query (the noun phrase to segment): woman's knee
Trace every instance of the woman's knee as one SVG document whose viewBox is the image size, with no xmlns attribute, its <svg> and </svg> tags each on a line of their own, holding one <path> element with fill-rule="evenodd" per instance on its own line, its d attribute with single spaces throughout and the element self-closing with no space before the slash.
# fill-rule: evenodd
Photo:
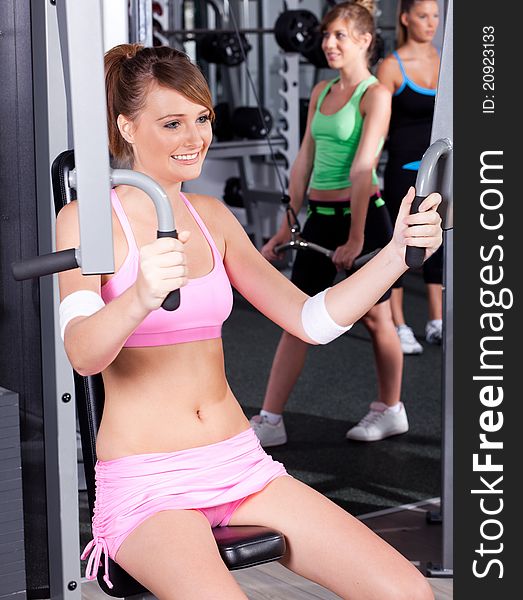
<svg viewBox="0 0 523 600">
<path fill-rule="evenodd" d="M 386 301 L 373 307 L 362 319 L 364 325 L 371 335 L 376 335 L 383 331 L 387 330 L 387 328 L 394 327 L 390 305 L 390 301 Z"/>
<path fill-rule="evenodd" d="M 379 327 L 378 320 L 375 316 L 368 314 L 362 318 L 363 324 L 371 336 L 375 335 L 379 331 Z"/>
</svg>

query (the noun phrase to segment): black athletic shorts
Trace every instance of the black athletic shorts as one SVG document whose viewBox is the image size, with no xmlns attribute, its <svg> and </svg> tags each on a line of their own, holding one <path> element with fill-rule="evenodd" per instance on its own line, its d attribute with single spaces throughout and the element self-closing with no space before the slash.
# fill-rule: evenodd
<svg viewBox="0 0 523 600">
<path fill-rule="evenodd" d="M 309 200 L 308 215 L 301 234 L 306 241 L 311 242 L 332 250 L 346 243 L 348 239 L 351 221 L 349 201 L 326 202 L 313 200 Z M 297 250 L 291 276 L 291 281 L 304 292 L 311 296 L 331 286 L 336 278 L 337 270 L 331 259 L 316 251 L 308 249 Z M 393 229 L 389 212 L 386 208 L 383 199 L 375 195 L 370 198 L 365 226 L 363 255 L 379 248 L 383 248 L 392 238 Z M 382 302 L 390 298 L 391 291 L 389 288 L 377 303 Z M 353 273 L 354 269 L 345 272 L 347 276 Z"/>
</svg>

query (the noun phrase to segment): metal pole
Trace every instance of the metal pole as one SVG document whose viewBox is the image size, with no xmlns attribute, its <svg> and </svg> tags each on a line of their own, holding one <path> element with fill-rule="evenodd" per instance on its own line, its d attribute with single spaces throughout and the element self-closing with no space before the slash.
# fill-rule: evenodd
<svg viewBox="0 0 523 600">
<path fill-rule="evenodd" d="M 218 29 L 204 28 L 195 28 L 193 29 L 180 29 L 164 30 L 163 33 L 168 36 L 171 35 L 201 35 L 209 33 L 236 33 L 233 29 L 222 28 Z M 269 28 L 258 27 L 252 28 L 242 28 L 240 28 L 240 33 L 251 34 L 274 34 L 274 28 Z"/>
<path fill-rule="evenodd" d="M 442 380 L 443 394 L 442 398 L 443 408 L 442 423 L 443 427 L 442 452 L 442 562 L 440 575 L 447 577 L 453 575 L 453 416 L 454 405 L 453 400 L 453 214 L 451 201 L 446 211 L 444 243 L 444 310 L 443 365 Z M 446 126 L 452 134 L 453 130 L 453 64 L 452 60 L 453 52 L 453 0 L 449 0 L 447 7 L 440 78 L 441 89 L 446 90 L 446 97 L 437 100 L 437 109 L 445 110 L 445 115 Z M 452 176 L 451 163 L 448 177 Z M 452 180 L 449 185 L 452 190 Z"/>
<path fill-rule="evenodd" d="M 129 30 L 130 41 L 133 42 L 142 44 L 148 47 L 152 46 L 153 33 L 152 24 L 152 4 L 151 0 L 130 0 L 130 13 L 131 17 L 130 21 Z"/>
<path fill-rule="evenodd" d="M 58 317 L 58 288 L 56 278 L 48 277 L 40 281 L 41 343 L 42 369 L 42 391 L 44 407 L 44 431 L 46 479 L 48 554 L 50 599 L 79 600 L 81 596 L 79 548 L 80 544 L 77 469 L 76 420 L 72 374 L 59 334 Z M 34 71 L 33 78 L 35 105 L 35 120 L 36 185 L 39 232 L 39 252 L 49 252 L 53 247 L 55 218 L 50 179 L 50 168 L 53 157 L 69 144 L 64 75 L 62 69 L 57 8 L 48 3 L 32 3 L 31 11 Z M 62 51 L 68 47 L 64 42 Z"/>
<path fill-rule="evenodd" d="M 84 275 L 114 272 L 112 225 L 110 198 L 108 137 L 106 121 L 106 106 L 103 55 L 102 21 L 100 0 L 86 0 L 82 2 L 71 0 L 58 0 L 57 8 L 65 17 L 67 44 L 70 90 L 69 89 L 76 163 L 78 175 L 77 187 L 81 246 L 82 250 L 82 271 Z"/>
<path fill-rule="evenodd" d="M 444 269 L 443 290 L 444 312 L 443 326 L 442 403 L 442 485 L 441 502 L 442 524 L 442 563 L 429 570 L 429 575 L 436 577 L 451 577 L 453 573 L 453 408 L 453 260 L 453 222 L 452 199 L 452 160 L 444 174 L 445 179 L 442 184 L 442 189 L 448 190 L 444 214 Z M 441 62 L 431 141 L 443 137 L 453 139 L 453 2 L 449 0 L 447 6 Z"/>
</svg>

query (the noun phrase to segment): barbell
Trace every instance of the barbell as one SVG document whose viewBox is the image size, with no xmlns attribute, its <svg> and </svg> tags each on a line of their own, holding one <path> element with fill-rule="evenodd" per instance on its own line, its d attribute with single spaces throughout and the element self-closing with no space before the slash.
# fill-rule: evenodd
<svg viewBox="0 0 523 600">
<path fill-rule="evenodd" d="M 278 17 L 273 28 L 250 28 L 242 29 L 240 33 L 241 45 L 236 31 L 228 29 L 204 29 L 164 30 L 162 35 L 182 35 L 185 39 L 195 40 L 198 52 L 202 59 L 213 64 L 223 64 L 227 66 L 236 66 L 242 62 L 251 48 L 245 34 L 269 34 L 274 35 L 277 43 L 286 52 L 304 53 L 312 50 L 315 45 L 317 38 L 319 22 L 315 14 L 305 9 L 283 11 Z"/>
<path fill-rule="evenodd" d="M 197 38 L 196 44 L 199 55 L 202 59 L 210 63 L 217 64 L 222 64 L 230 67 L 239 65 L 243 62 L 244 58 L 251 49 L 251 47 L 243 31 L 238 35 L 235 31 L 213 31 Z"/>
</svg>

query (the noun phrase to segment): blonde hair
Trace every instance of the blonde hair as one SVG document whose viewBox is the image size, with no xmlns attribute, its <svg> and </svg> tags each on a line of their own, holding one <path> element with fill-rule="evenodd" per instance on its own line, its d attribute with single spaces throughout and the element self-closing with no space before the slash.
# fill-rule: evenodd
<svg viewBox="0 0 523 600">
<path fill-rule="evenodd" d="M 368 57 L 372 54 L 373 47 L 375 40 L 375 27 L 374 16 L 376 12 L 375 0 L 349 0 L 351 1 L 342 2 L 336 5 L 325 14 L 320 25 L 320 30 L 324 32 L 332 22 L 338 19 L 349 21 L 356 32 L 360 34 L 371 33 L 372 39 L 367 52 Z"/>
<path fill-rule="evenodd" d="M 148 92 L 152 83 L 175 90 L 195 103 L 206 107 L 214 118 L 211 94 L 204 76 L 185 53 L 169 47 L 145 47 L 139 44 L 121 44 L 108 51 L 105 55 L 105 78 L 107 102 L 107 120 L 109 139 L 109 149 L 114 159 L 121 163 L 133 164 L 133 155 L 132 146 L 122 137 L 117 124 L 118 115 L 122 114 L 131 120 L 136 118 L 145 105 Z"/>
</svg>

